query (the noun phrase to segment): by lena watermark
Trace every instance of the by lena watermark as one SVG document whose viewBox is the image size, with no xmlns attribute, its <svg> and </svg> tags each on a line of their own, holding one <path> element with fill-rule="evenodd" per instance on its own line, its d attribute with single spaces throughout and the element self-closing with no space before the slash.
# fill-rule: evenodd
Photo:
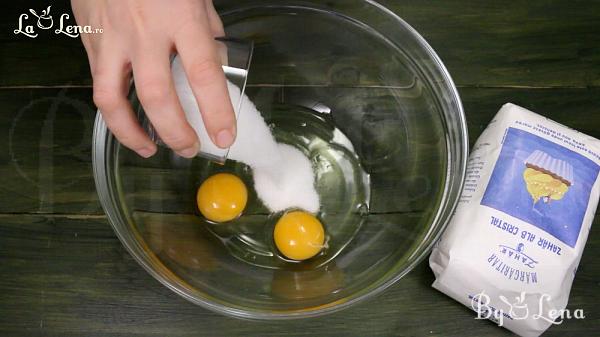
<svg viewBox="0 0 600 337">
<path fill-rule="evenodd" d="M 54 25 L 54 19 L 50 13 L 51 9 L 51 5 L 39 13 L 33 9 L 28 9 L 32 16 L 26 13 L 21 14 L 18 19 L 18 28 L 12 32 L 16 35 L 23 35 L 32 38 L 37 38 L 39 30 L 50 30 Z M 60 15 L 58 22 L 59 26 L 53 31 L 57 35 L 65 35 L 72 38 L 76 38 L 80 36 L 80 34 L 92 34 L 103 33 L 103 28 L 94 28 L 88 25 L 84 26 L 67 24 L 69 23 L 66 21 L 70 19 L 70 14 L 64 13 Z"/>
<path fill-rule="evenodd" d="M 548 309 L 549 303 L 551 303 L 551 296 L 547 294 L 542 294 L 534 305 L 530 308 L 528 303 L 526 303 L 526 292 L 522 292 L 512 300 L 510 300 L 504 296 L 500 295 L 499 300 L 509 307 L 507 311 L 497 308 L 490 304 L 491 301 L 489 296 L 483 291 L 473 296 L 469 296 L 471 300 L 471 307 L 477 314 L 476 319 L 487 319 L 496 322 L 499 326 L 503 326 L 505 318 L 512 320 L 540 319 L 555 325 L 561 324 L 567 319 L 584 319 L 585 315 L 582 309 L 576 309 L 573 311 L 566 309 L 559 310 L 555 309 Z"/>
</svg>

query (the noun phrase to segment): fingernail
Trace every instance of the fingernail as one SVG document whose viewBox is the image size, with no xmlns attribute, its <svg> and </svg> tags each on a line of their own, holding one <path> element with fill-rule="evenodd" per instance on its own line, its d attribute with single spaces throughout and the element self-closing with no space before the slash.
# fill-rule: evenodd
<svg viewBox="0 0 600 337">
<path fill-rule="evenodd" d="M 220 147 L 221 148 L 226 148 L 232 145 L 232 144 L 234 140 L 234 136 L 232 132 L 228 129 L 224 129 L 220 131 L 219 131 L 216 137 L 216 145 Z"/>
<path fill-rule="evenodd" d="M 146 158 L 153 156 L 156 151 L 155 148 L 145 147 L 140 149 L 137 152 L 141 157 Z"/>
<path fill-rule="evenodd" d="M 193 146 L 176 152 L 181 156 L 187 158 L 192 158 L 197 155 L 198 151 L 199 151 L 200 145 L 197 141 Z"/>
</svg>

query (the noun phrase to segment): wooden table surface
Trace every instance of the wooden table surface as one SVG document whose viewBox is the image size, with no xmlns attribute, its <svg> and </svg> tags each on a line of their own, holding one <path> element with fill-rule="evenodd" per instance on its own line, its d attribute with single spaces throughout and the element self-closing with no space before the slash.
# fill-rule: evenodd
<svg viewBox="0 0 600 337">
<path fill-rule="evenodd" d="M 425 262 L 381 295 L 341 312 L 318 318 L 292 321 L 265 322 L 243 321 L 218 315 L 187 302 L 154 280 L 128 254 L 117 239 L 103 214 L 95 192 L 91 163 L 91 136 L 95 110 L 91 100 L 91 80 L 84 51 L 78 40 L 49 34 L 33 39 L 13 34 L 20 14 L 42 6 L 36 1 L 6 2 L 0 14 L 0 229 L 0 336 L 374 336 L 506 336 L 511 334 L 487 322 L 475 320 L 472 312 L 430 287 L 434 277 Z M 511 101 L 600 139 L 600 1 L 395 1 L 380 1 L 401 16 L 427 39 L 445 63 L 459 88 L 467 115 L 471 144 L 502 104 Z M 550 329 L 546 336 L 597 336 L 600 329 L 600 259 L 600 222 L 596 219 L 571 292 L 569 309 L 583 308 L 586 318 L 582 320 L 569 320 Z M 68 0 L 51 1 L 53 13 L 68 12 Z"/>
</svg>

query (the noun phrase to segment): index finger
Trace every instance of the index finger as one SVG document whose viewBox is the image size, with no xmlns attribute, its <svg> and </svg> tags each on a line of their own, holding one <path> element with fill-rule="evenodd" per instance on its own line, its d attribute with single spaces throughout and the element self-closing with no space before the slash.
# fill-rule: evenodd
<svg viewBox="0 0 600 337">
<path fill-rule="evenodd" d="M 214 144 L 222 148 L 228 148 L 235 140 L 236 130 L 236 124 L 234 112 L 229 95 L 225 76 L 221 65 L 216 43 L 212 36 L 208 27 L 201 24 L 197 24 L 184 31 L 180 32 L 175 38 L 175 44 L 191 87 L 199 106 L 206 129 Z"/>
</svg>

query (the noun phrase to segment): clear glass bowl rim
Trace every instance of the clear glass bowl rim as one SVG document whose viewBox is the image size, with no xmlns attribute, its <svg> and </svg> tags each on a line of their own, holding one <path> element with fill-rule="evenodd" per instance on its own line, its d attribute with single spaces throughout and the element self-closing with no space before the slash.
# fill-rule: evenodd
<svg viewBox="0 0 600 337">
<path fill-rule="evenodd" d="M 94 127 L 92 156 L 94 177 L 99 198 L 109 222 L 120 241 L 134 258 L 147 272 L 164 285 L 187 300 L 210 310 L 233 317 L 257 320 L 274 320 L 312 317 L 339 311 L 356 303 L 373 297 L 391 286 L 409 272 L 426 257 L 441 234 L 446 227 L 457 204 L 464 180 L 468 156 L 469 146 L 466 120 L 462 104 L 456 87 L 445 66 L 432 48 L 419 33 L 392 11 L 372 0 L 351 0 L 367 4 L 410 34 L 436 67 L 456 110 L 454 115 L 448 115 L 448 111 L 444 110 L 445 117 L 455 122 L 455 133 L 447 136 L 448 150 L 448 166 L 443 195 L 435 217 L 429 231 L 421 242 L 418 256 L 411 256 L 412 261 L 392 275 L 387 273 L 376 283 L 365 288 L 342 301 L 335 302 L 305 310 L 289 311 L 266 311 L 248 310 L 230 306 L 206 294 L 202 294 L 188 286 L 159 262 L 153 261 L 157 258 L 146 254 L 141 243 L 143 240 L 138 233 L 130 229 L 129 215 L 120 213 L 119 201 L 114 198 L 116 194 L 112 190 L 118 188 L 109 173 L 113 164 L 109 158 L 115 158 L 117 154 L 107 152 L 115 140 L 98 111 Z M 292 0 L 269 5 L 279 7 L 306 7 L 312 1 L 296 1 Z M 285 3 L 298 3 L 290 6 Z M 245 8 L 251 5 L 241 5 Z"/>
</svg>

